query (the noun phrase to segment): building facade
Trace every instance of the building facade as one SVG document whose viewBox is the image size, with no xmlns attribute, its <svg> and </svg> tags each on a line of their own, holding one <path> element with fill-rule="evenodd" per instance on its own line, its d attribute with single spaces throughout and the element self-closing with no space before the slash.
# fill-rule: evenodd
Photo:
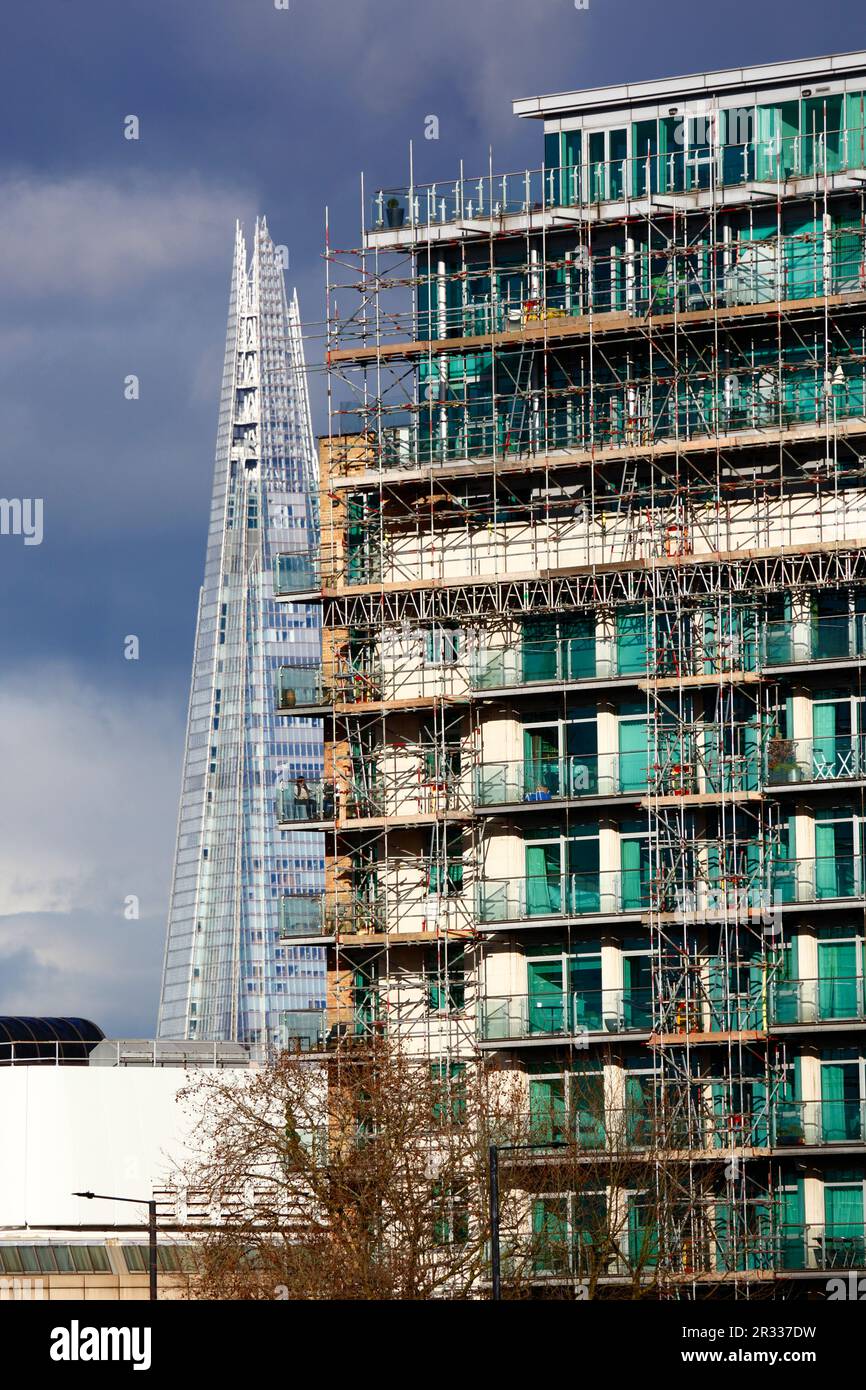
<svg viewBox="0 0 866 1390">
<path fill-rule="evenodd" d="M 324 976 L 321 950 L 292 947 L 290 933 L 311 920 L 322 890 L 321 781 L 321 722 L 292 713 L 317 682 L 320 654 L 319 607 L 303 600 L 317 588 L 317 479 L 297 299 L 287 302 L 281 254 L 262 219 L 256 223 L 250 262 L 241 228 L 237 227 L 205 574 L 199 604 L 176 849 L 158 1028 L 160 1038 L 230 1040 L 277 1046 L 308 1028 L 308 1011 L 322 1008 Z M 280 822 L 282 803 L 291 806 L 287 825 Z"/>
<path fill-rule="evenodd" d="M 148 1199 L 156 1200 L 158 1228 L 158 1297 L 187 1299 L 196 1295 L 197 1243 L 215 1219 L 201 1196 L 188 1190 L 183 1168 L 197 1157 L 202 1140 L 199 1112 L 183 1095 L 213 1068 L 229 1074 L 241 1085 L 265 1061 L 268 1049 L 224 1042 L 161 1042 L 137 1039 L 105 1039 L 98 1027 L 80 1019 L 0 1019 L 0 1101 L 5 1135 L 0 1151 L 0 1301 L 97 1300 L 143 1300 L 149 1298 Z M 108 1195 L 90 1201 L 76 1195 L 84 1190 Z"/>
<path fill-rule="evenodd" d="M 803 1289 L 866 1260 L 866 1010 L 864 1006 L 866 546 L 866 272 L 864 248 L 866 53 L 516 101 L 515 114 L 544 123 L 539 169 L 376 192 L 351 276 L 345 252 L 329 269 L 329 361 L 336 409 L 322 451 L 323 678 L 314 703 L 327 706 L 325 764 L 329 798 L 325 897 L 316 939 L 328 943 L 330 1042 L 385 1031 L 450 1073 L 475 1061 L 522 1075 L 533 1135 L 552 1163 L 566 1139 L 583 1157 L 580 1191 L 531 1199 L 539 1281 L 579 1277 L 595 1260 L 600 1283 L 664 1276 L 672 1288 L 768 1283 Z M 618 1206 L 617 1244 L 599 1256 L 592 1220 Z"/>
</svg>

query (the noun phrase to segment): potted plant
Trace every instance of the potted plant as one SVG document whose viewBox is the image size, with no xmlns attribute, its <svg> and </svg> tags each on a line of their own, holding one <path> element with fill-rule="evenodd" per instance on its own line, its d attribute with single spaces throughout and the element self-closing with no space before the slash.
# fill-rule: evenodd
<svg viewBox="0 0 866 1390">
<path fill-rule="evenodd" d="M 772 735 L 768 741 L 767 750 L 767 762 L 768 772 L 774 775 L 770 779 L 777 782 L 791 780 L 791 775 L 796 773 L 797 769 L 796 747 L 793 739 Z"/>
<path fill-rule="evenodd" d="M 387 225 L 391 228 L 399 228 L 404 225 L 405 217 L 405 209 L 401 204 L 398 198 L 392 197 L 388 199 L 385 209 Z"/>
</svg>

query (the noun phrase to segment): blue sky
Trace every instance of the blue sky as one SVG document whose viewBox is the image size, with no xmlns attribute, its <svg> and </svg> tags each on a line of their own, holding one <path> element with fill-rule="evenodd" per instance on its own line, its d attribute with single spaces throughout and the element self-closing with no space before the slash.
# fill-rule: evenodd
<svg viewBox="0 0 866 1390">
<path fill-rule="evenodd" d="M 327 204 L 336 246 L 358 243 L 360 171 L 372 186 L 406 182 L 410 138 L 421 181 L 486 168 L 490 143 L 499 171 L 541 163 L 541 129 L 511 116 L 512 97 L 866 47 L 862 12 L 840 0 L 695 5 L 691 0 L 592 0 L 584 12 L 565 0 L 292 0 L 286 11 L 267 0 L 43 0 L 6 8 L 0 71 L 0 258 L 3 286 L 0 350 L 4 428 L 0 450 L 0 497 L 38 497 L 44 500 L 44 543 L 25 548 L 21 537 L 0 535 L 0 1013 L 83 1013 L 114 1034 L 149 1035 L 154 1029 L 197 592 L 203 564 L 234 221 L 266 213 L 276 242 L 286 244 L 306 323 L 316 427 L 323 430 L 320 322 L 324 313 L 323 228 Z M 140 377 L 140 400 L 124 400 L 124 376 Z M 140 660 L 123 659 L 127 634 L 140 639 Z M 138 116 L 140 140 L 124 140 L 124 118 Z M 428 115 L 439 117 L 439 141 L 423 139 Z M 140 903 L 138 920 L 126 920 L 123 905 L 133 894 Z"/>
</svg>

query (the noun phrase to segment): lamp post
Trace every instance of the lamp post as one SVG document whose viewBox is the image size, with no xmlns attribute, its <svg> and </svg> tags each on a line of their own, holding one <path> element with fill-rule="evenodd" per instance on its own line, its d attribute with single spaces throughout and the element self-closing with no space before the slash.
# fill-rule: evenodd
<svg viewBox="0 0 866 1390">
<path fill-rule="evenodd" d="M 491 1268 L 492 1300 L 501 1300 L 500 1200 L 499 1183 L 499 1154 L 505 1152 L 544 1150 L 569 1147 L 566 1140 L 552 1140 L 548 1142 L 536 1143 L 497 1145 L 492 1143 L 489 1147 L 489 1220 L 491 1244 Z"/>
<path fill-rule="evenodd" d="M 93 1199 L 124 1202 L 148 1206 L 149 1258 L 149 1298 L 152 1302 L 157 1300 L 157 1236 L 156 1201 L 152 1199 L 141 1199 L 102 1194 L 98 1194 L 91 1191 L 73 1192 L 72 1195 L 89 1200 Z"/>
</svg>

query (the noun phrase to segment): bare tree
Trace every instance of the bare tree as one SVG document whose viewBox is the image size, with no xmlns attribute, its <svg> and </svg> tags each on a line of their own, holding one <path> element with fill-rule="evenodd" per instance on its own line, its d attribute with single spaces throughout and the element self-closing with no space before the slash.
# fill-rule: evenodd
<svg viewBox="0 0 866 1390">
<path fill-rule="evenodd" d="M 516 1074 L 457 1064 L 434 1065 L 400 1051 L 384 1039 L 373 1039 L 323 1059 L 284 1054 L 274 1065 L 241 1079 L 213 1073 L 191 1085 L 185 1098 L 199 1110 L 201 1143 L 185 1180 L 221 1217 L 201 1238 L 201 1295 L 220 1298 L 417 1299 L 482 1297 L 489 1274 L 488 1154 L 491 1141 L 515 1143 L 526 1139 L 525 1093 Z M 510 1239 L 521 1219 L 520 1200 L 507 1198 L 502 1211 L 503 1239 Z"/>
</svg>

